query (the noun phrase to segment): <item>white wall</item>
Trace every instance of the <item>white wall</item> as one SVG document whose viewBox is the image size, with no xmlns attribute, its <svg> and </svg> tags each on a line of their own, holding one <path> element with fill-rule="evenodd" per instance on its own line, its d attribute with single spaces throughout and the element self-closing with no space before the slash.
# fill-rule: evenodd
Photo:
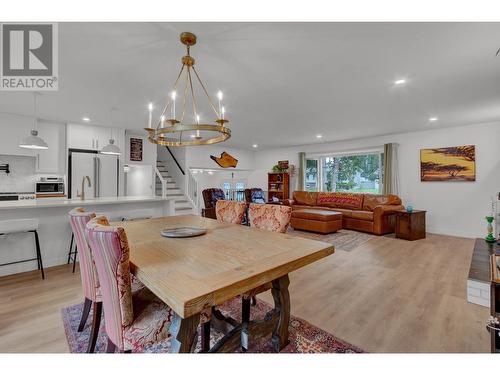
<svg viewBox="0 0 500 375">
<path fill-rule="evenodd" d="M 256 170 L 250 177 L 250 185 L 267 189 L 267 173 L 278 160 L 289 160 L 291 164 L 298 165 L 298 152 L 314 153 L 319 152 L 335 152 L 377 147 L 387 143 L 399 143 L 399 153 L 400 195 L 404 203 L 411 201 L 415 208 L 427 210 L 427 228 L 428 232 L 467 237 L 481 237 L 485 235 L 485 217 L 490 211 L 490 197 L 500 191 L 500 122 L 494 123 L 439 129 L 338 142 L 273 149 L 256 152 L 255 159 Z M 476 182 L 420 182 L 420 149 L 425 148 L 465 145 L 472 144 L 476 146 Z M 291 188 L 292 191 L 296 186 L 296 178 Z"/>
<path fill-rule="evenodd" d="M 151 143 L 147 140 L 147 136 L 142 133 L 137 133 L 133 131 L 127 130 L 125 132 L 125 157 L 124 162 L 125 164 L 150 165 L 155 165 L 157 156 L 156 145 Z M 143 158 L 142 162 L 134 161 L 130 161 L 130 138 L 139 138 L 143 140 Z"/>
<path fill-rule="evenodd" d="M 121 171 L 124 177 L 124 194 L 130 196 L 154 195 L 154 166 L 156 165 L 157 155 L 157 150 L 156 145 L 149 142 L 143 133 L 137 133 L 133 131 L 127 130 L 125 132 L 125 140 L 124 163 L 125 164 L 129 165 L 129 173 L 124 173 Z M 143 156 L 142 161 L 130 161 L 130 138 L 140 138 L 143 142 Z"/>
<path fill-rule="evenodd" d="M 190 168 L 221 168 L 218 164 L 210 158 L 210 154 L 219 158 L 224 150 L 239 161 L 235 169 L 245 169 L 252 170 L 255 168 L 254 157 L 254 152 L 247 150 L 225 147 L 223 143 L 222 145 L 200 146 L 191 146 L 186 149 L 186 165 Z M 228 168 L 230 171 L 232 168 Z"/>
</svg>

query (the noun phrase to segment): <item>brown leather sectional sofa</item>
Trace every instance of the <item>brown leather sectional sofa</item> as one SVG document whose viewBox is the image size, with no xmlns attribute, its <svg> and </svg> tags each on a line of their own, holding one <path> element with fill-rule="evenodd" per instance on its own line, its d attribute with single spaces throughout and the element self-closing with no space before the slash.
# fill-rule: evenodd
<svg viewBox="0 0 500 375">
<path fill-rule="evenodd" d="M 288 200 L 284 203 L 291 206 L 294 211 L 307 209 L 308 210 L 333 211 L 342 213 L 342 228 L 347 229 L 351 229 L 381 235 L 394 232 L 395 222 L 395 212 L 404 208 L 399 197 L 395 195 L 380 195 L 360 193 L 336 193 L 295 191 L 293 194 L 293 200 Z M 292 215 L 292 227 L 294 224 L 294 216 L 297 223 L 300 223 L 300 229 L 318 231 L 318 224 L 317 216 L 312 211 L 310 216 L 305 211 L 299 215 Z"/>
</svg>

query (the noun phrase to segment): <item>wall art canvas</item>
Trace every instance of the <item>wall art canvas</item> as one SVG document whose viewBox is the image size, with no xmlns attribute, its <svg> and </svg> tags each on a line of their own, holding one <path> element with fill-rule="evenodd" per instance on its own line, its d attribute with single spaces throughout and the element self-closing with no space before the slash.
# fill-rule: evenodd
<svg viewBox="0 0 500 375">
<path fill-rule="evenodd" d="M 130 161 L 136 161 L 141 162 L 143 158 L 143 140 L 140 138 L 130 138 Z"/>
<path fill-rule="evenodd" d="M 475 149 L 475 145 L 464 145 L 464 146 L 424 149 L 420 149 L 421 181 L 476 181 Z"/>
</svg>

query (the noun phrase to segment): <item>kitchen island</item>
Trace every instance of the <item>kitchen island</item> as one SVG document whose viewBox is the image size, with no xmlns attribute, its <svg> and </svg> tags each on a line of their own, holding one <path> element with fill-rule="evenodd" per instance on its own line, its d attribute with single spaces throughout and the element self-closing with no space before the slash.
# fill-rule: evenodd
<svg viewBox="0 0 500 375">
<path fill-rule="evenodd" d="M 79 199 L 44 198 L 35 200 L 15 201 L 0 201 L 0 220 L 31 219 L 35 218 L 39 220 L 39 227 L 38 231 L 44 267 L 49 267 L 66 263 L 71 239 L 71 230 L 68 218 L 68 212 L 75 207 L 83 207 L 88 211 L 94 212 L 105 215 L 113 221 L 154 217 L 170 216 L 174 214 L 174 197 L 165 198 L 152 196 L 142 196 L 138 197 L 108 197 L 87 199 L 83 200 Z M 0 236 L 0 264 L 33 257 L 35 250 L 33 233 L 17 233 Z M 0 276 L 37 269 L 37 263 L 33 262 L 23 263 L 0 267 Z"/>
</svg>

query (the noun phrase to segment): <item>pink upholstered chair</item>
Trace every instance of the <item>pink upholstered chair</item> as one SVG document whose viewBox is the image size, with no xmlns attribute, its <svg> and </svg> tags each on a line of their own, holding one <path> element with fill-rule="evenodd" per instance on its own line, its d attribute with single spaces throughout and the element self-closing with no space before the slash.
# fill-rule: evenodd
<svg viewBox="0 0 500 375">
<path fill-rule="evenodd" d="M 91 307 L 93 311 L 93 315 L 91 333 L 87 350 L 90 353 L 94 351 L 99 329 L 102 311 L 102 304 L 97 273 L 92 256 L 85 237 L 85 229 L 88 222 L 95 217 L 95 214 L 78 207 L 69 212 L 69 217 L 77 248 L 79 252 L 79 257 L 80 271 L 84 296 L 84 306 L 78 330 L 79 333 L 84 329 Z"/>
<path fill-rule="evenodd" d="M 290 223 L 292 208 L 287 206 L 264 204 L 260 204 L 250 203 L 248 211 L 248 218 L 250 227 L 281 233 L 285 233 Z M 243 328 L 245 331 L 250 319 L 250 301 L 254 306 L 256 302 L 255 296 L 272 288 L 272 283 L 268 283 L 249 291 L 242 295 L 242 322 Z M 245 350 L 248 348 L 244 347 L 241 349 Z"/>
<path fill-rule="evenodd" d="M 266 204 L 268 205 L 250 203 L 248 213 L 250 227 L 272 231 L 281 233 L 285 233 L 287 230 L 290 222 L 292 209 L 290 206 L 274 205 Z"/>
<path fill-rule="evenodd" d="M 238 224 L 242 224 L 245 214 L 247 206 L 245 202 L 232 201 L 226 200 L 217 200 L 216 203 L 216 214 L 217 220 L 225 223 Z"/>
<path fill-rule="evenodd" d="M 166 339 L 172 316 L 172 310 L 145 287 L 133 292 L 131 285 L 131 277 L 129 263 L 129 247 L 127 237 L 123 228 L 110 226 L 106 218 L 101 216 L 91 220 L 86 227 L 87 238 L 96 267 L 100 282 L 106 331 L 108 338 L 107 352 L 123 351 L 128 352 L 141 350 L 145 346 Z"/>
</svg>

